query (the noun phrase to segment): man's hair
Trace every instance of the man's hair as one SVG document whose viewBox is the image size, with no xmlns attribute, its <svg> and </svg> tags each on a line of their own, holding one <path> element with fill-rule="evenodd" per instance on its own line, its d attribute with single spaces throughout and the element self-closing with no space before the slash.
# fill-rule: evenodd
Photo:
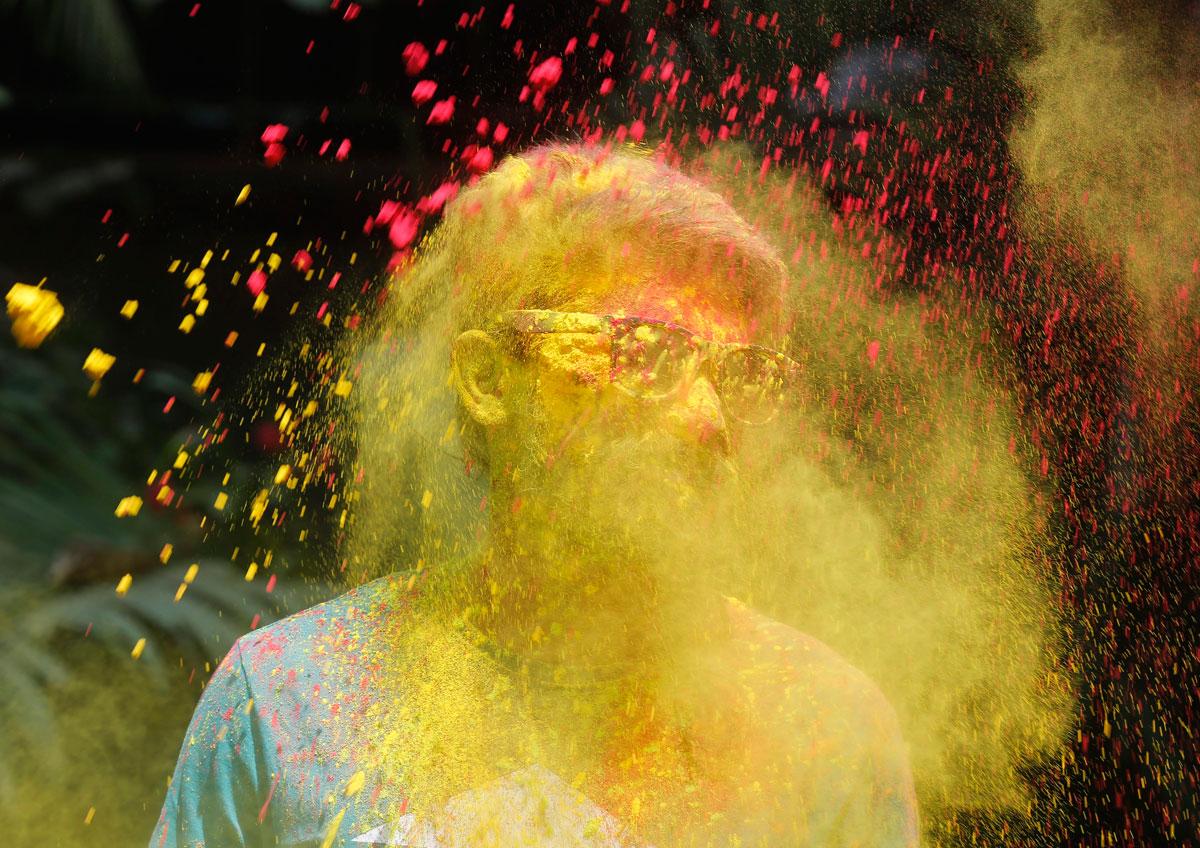
<svg viewBox="0 0 1200 848">
<path fill-rule="evenodd" d="M 443 219 L 392 279 L 386 306 L 378 316 L 370 347 L 350 352 L 359 364 L 355 394 L 359 466 L 374 476 L 373 508 L 362 511 L 353 546 L 362 566 L 385 568 L 384 551 L 410 562 L 432 554 L 428 546 L 468 547 L 487 515 L 477 508 L 487 491 L 484 475 L 464 473 L 464 467 L 487 468 L 481 432 L 461 408 L 450 383 L 450 346 L 462 330 L 487 327 L 505 309 L 533 308 L 587 311 L 606 293 L 624 287 L 633 288 L 667 268 L 706 272 L 710 291 L 764 321 L 780 321 L 787 269 L 771 246 L 717 192 L 664 163 L 644 148 L 551 143 L 505 159 L 497 168 L 461 191 L 448 205 Z M 782 337 L 782 327 L 760 327 L 763 336 Z M 379 508 L 381 503 L 393 504 L 393 515 Z M 399 535 L 394 549 L 387 539 Z"/>
<path fill-rule="evenodd" d="M 449 203 L 441 225 L 423 242 L 411 265 L 402 272 L 397 286 L 426 303 L 448 297 L 456 328 L 484 327 L 494 315 L 512 308 L 587 309 L 597 296 L 619 286 L 635 286 L 639 279 L 630 272 L 648 276 L 665 267 L 703 269 L 728 279 L 728 288 L 717 292 L 733 304 L 767 315 L 777 314 L 787 271 L 772 247 L 716 192 L 663 163 L 649 150 L 630 146 L 615 148 L 570 144 L 549 144 L 510 157 Z"/>
</svg>

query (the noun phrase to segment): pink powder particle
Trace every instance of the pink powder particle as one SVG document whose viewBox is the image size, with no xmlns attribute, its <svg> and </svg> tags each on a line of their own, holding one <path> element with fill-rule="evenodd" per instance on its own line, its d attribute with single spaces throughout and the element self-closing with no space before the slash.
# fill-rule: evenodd
<svg viewBox="0 0 1200 848">
<path fill-rule="evenodd" d="M 481 147 L 475 151 L 467 163 L 468 168 L 475 173 L 484 173 L 492 167 L 494 160 L 494 154 L 490 147 Z"/>
<path fill-rule="evenodd" d="M 422 213 L 429 214 L 438 212 L 445 204 L 449 200 L 455 196 L 459 187 L 458 182 L 445 182 L 429 195 L 420 199 L 417 204 L 417 210 Z"/>
<path fill-rule="evenodd" d="M 820 72 L 817 77 L 814 83 L 814 87 L 819 91 L 824 100 L 828 95 L 830 85 L 830 81 L 824 72 Z"/>
<path fill-rule="evenodd" d="M 265 288 L 267 281 L 267 276 L 261 269 L 257 269 L 248 276 L 246 283 L 248 290 L 257 297 Z"/>
<path fill-rule="evenodd" d="M 529 82 L 533 87 L 544 91 L 550 89 L 558 83 L 562 75 L 562 60 L 557 57 L 549 57 L 536 66 L 530 73 Z"/>
<path fill-rule="evenodd" d="M 384 200 L 381 205 L 379 213 L 375 217 L 374 221 L 378 224 L 385 225 L 391 222 L 396 215 L 401 210 L 401 206 L 398 202 L 391 200 Z"/>
<path fill-rule="evenodd" d="M 433 107 L 427 120 L 427 125 L 439 125 L 447 123 L 452 119 L 455 107 L 455 98 L 452 96 L 445 100 L 439 101 Z"/>
<path fill-rule="evenodd" d="M 601 83 L 599 90 L 601 95 L 607 95 L 613 91 L 614 87 L 614 80 L 611 78 L 605 78 Z"/>
<path fill-rule="evenodd" d="M 412 94 L 413 103 L 418 107 L 423 105 L 432 99 L 436 93 L 437 87 L 436 82 L 429 80 L 420 80 L 414 87 Z"/>
<path fill-rule="evenodd" d="M 879 340 L 873 340 L 868 343 L 867 350 L 867 356 L 871 367 L 875 367 L 880 351 L 881 344 Z"/>
<path fill-rule="evenodd" d="M 498 122 L 493 132 L 493 141 L 496 143 L 503 143 L 507 138 L 509 131 L 508 127 L 503 122 Z"/>
<path fill-rule="evenodd" d="M 390 225 L 389 232 L 389 238 L 394 247 L 402 249 L 410 245 L 416 237 L 419 225 L 419 220 L 415 214 L 406 210 L 401 214 L 397 215 Z"/>
<path fill-rule="evenodd" d="M 351 147 L 351 143 L 349 139 L 343 139 L 334 154 L 337 161 L 344 161 L 348 158 Z"/>
<path fill-rule="evenodd" d="M 292 260 L 292 264 L 298 271 L 305 272 L 312 268 L 313 262 L 311 255 L 307 250 L 301 249 L 297 251 Z"/>
<path fill-rule="evenodd" d="M 261 138 L 262 143 L 267 144 L 279 143 L 284 140 L 289 130 L 287 126 L 283 124 L 271 124 L 266 127 L 263 132 Z"/>
<path fill-rule="evenodd" d="M 406 73 L 410 76 L 416 76 L 423 70 L 427 63 L 429 58 L 429 53 L 422 43 L 414 42 L 407 45 L 402 51 L 401 56 L 405 64 Z"/>
<path fill-rule="evenodd" d="M 286 151 L 283 145 L 278 143 L 269 143 L 263 155 L 264 163 L 269 167 L 274 167 L 278 165 L 284 157 Z"/>
</svg>

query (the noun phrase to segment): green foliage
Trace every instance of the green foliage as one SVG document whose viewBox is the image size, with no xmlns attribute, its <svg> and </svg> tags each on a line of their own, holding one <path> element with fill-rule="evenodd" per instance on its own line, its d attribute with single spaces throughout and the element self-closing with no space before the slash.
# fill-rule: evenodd
<svg viewBox="0 0 1200 848">
<path fill-rule="evenodd" d="M 0 816 L 6 833 L 44 806 L 79 804 L 69 788 L 118 767 L 137 772 L 145 759 L 160 769 L 178 750 L 179 725 L 162 717 L 190 711 L 190 698 L 181 698 L 187 668 L 193 668 L 193 690 L 207 678 L 209 666 L 259 614 L 266 621 L 291 608 L 287 598 L 243 579 L 244 568 L 212 554 L 202 538 L 202 514 L 190 509 L 159 509 L 144 488 L 148 469 L 167 467 L 188 432 L 162 422 L 160 394 L 178 397 L 177 409 L 197 402 L 185 376 L 167 371 L 152 372 L 138 388 L 104 385 L 96 397 L 88 397 L 88 379 L 78 370 L 84 353 L 61 342 L 33 352 L 0 348 L 0 681 Z M 136 517 L 117 518 L 113 510 L 128 495 L 142 495 L 148 502 Z M 93 747 L 112 763 L 77 762 L 79 745 Z M 189 490 L 189 502 L 213 502 L 201 481 Z M 126 709 L 144 718 L 140 729 L 121 729 Z M 166 565 L 158 555 L 167 541 L 177 550 Z M 123 575 L 132 576 L 128 592 L 116 593 Z M 85 707 L 87 703 L 112 705 L 103 715 Z M 117 806 L 146 799 L 127 797 L 113 800 Z M 144 649 L 136 659 L 130 652 L 144 638 Z M 102 790 L 114 797 L 122 790 L 109 786 Z M 149 827 L 140 817 L 132 829 Z"/>
</svg>

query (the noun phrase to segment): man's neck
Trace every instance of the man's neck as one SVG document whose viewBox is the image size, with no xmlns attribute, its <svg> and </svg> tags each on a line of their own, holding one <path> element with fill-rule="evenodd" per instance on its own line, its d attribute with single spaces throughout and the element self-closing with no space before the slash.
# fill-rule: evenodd
<svg viewBox="0 0 1200 848">
<path fill-rule="evenodd" d="M 598 685 L 620 681 L 640 690 L 687 671 L 699 634 L 718 638 L 726 625 L 722 600 L 717 594 L 683 599 L 666 595 L 652 580 L 631 576 L 623 581 L 588 578 L 618 573 L 611 565 L 580 557 L 577 553 L 539 550 L 510 538 L 496 540 L 458 576 L 441 601 L 479 632 L 487 648 L 532 671 L 538 678 L 571 686 Z M 625 563 L 627 576 L 637 573 Z"/>
</svg>

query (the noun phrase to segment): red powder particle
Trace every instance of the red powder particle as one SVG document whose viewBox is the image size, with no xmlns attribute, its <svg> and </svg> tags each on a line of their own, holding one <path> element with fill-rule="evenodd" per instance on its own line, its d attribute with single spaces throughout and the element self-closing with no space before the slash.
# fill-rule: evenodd
<svg viewBox="0 0 1200 848">
<path fill-rule="evenodd" d="M 599 90 L 601 95 L 607 95 L 613 91 L 614 87 L 614 80 L 611 78 L 605 78 L 601 83 Z"/>
<path fill-rule="evenodd" d="M 472 155 L 467 164 L 468 168 L 472 171 L 478 173 L 485 172 L 492 167 L 494 160 L 494 154 L 490 147 L 481 147 Z"/>
<path fill-rule="evenodd" d="M 415 214 L 406 210 L 394 218 L 389 229 L 389 239 L 397 249 L 403 249 L 412 243 L 416 236 L 419 224 L 419 220 Z"/>
<path fill-rule="evenodd" d="M 247 287 L 251 294 L 257 296 L 264 290 L 267 282 L 267 276 L 261 269 L 257 269 L 248 276 L 246 283 Z"/>
<path fill-rule="evenodd" d="M 400 204 L 395 201 L 389 200 L 384 200 L 381 205 L 379 213 L 375 217 L 374 222 L 381 225 L 385 225 L 391 222 L 395 216 L 401 209 Z"/>
<path fill-rule="evenodd" d="M 455 98 L 452 96 L 445 100 L 439 101 L 433 107 L 427 120 L 427 125 L 440 125 L 449 122 L 453 117 L 455 106 Z"/>
<path fill-rule="evenodd" d="M 493 132 L 493 141 L 496 143 L 503 143 L 507 138 L 509 131 L 508 127 L 503 122 L 498 122 Z"/>
<path fill-rule="evenodd" d="M 420 80 L 414 87 L 412 94 L 412 100 L 416 106 L 421 106 L 432 99 L 436 92 L 437 84 L 430 80 Z"/>
<path fill-rule="evenodd" d="M 269 167 L 274 167 L 278 165 L 284 157 L 286 151 L 283 145 L 278 143 L 268 144 L 263 156 L 265 164 Z"/>
<path fill-rule="evenodd" d="M 830 86 L 830 82 L 829 79 L 824 72 L 820 72 L 817 77 L 814 86 L 820 93 L 823 99 L 827 97 Z"/>
<path fill-rule="evenodd" d="M 410 76 L 416 76 L 423 70 L 427 63 L 429 58 L 429 53 L 422 43 L 414 42 L 407 45 L 402 51 L 401 56 L 405 64 L 406 73 Z"/>
<path fill-rule="evenodd" d="M 558 83 L 562 75 L 562 60 L 557 57 L 549 57 L 536 66 L 530 73 L 529 81 L 532 86 L 541 90 L 548 90 Z"/>
<path fill-rule="evenodd" d="M 279 143 L 284 140 L 289 130 L 287 126 L 283 124 L 271 124 L 266 127 L 261 136 L 262 143 L 266 144 Z"/>
<path fill-rule="evenodd" d="M 881 344 L 879 340 L 873 340 L 868 343 L 867 350 L 867 356 L 871 367 L 875 367 L 880 350 Z"/>
<path fill-rule="evenodd" d="M 338 161 L 345 161 L 348 157 L 351 147 L 351 143 L 349 139 L 343 139 L 339 145 L 334 155 Z"/>
<path fill-rule="evenodd" d="M 292 264 L 298 271 L 305 272 L 312 268 L 313 262 L 311 254 L 306 250 L 301 249 L 297 251 L 292 260 Z"/>
<path fill-rule="evenodd" d="M 514 5 L 510 4 L 506 9 L 499 26 L 503 29 L 507 29 L 511 27 L 514 17 Z"/>
<path fill-rule="evenodd" d="M 441 209 L 447 201 L 454 197 L 458 190 L 459 186 L 457 182 L 445 182 L 429 195 L 417 202 L 417 211 L 426 214 L 435 213 Z"/>
</svg>

